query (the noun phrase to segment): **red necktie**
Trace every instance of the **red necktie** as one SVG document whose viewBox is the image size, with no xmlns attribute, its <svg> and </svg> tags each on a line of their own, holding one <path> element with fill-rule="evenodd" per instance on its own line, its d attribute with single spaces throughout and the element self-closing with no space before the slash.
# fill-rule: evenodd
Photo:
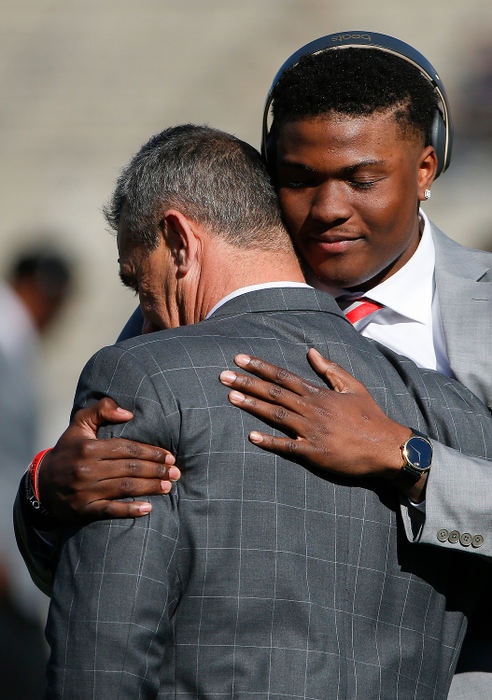
<svg viewBox="0 0 492 700">
<path fill-rule="evenodd" d="M 350 323 L 355 324 L 369 315 L 382 308 L 384 306 L 364 297 L 358 297 L 350 299 L 345 299 L 342 297 L 336 300 Z"/>
</svg>

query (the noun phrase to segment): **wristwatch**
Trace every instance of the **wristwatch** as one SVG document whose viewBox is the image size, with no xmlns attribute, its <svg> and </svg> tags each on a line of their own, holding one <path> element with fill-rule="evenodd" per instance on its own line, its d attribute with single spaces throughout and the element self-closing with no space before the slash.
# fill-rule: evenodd
<svg viewBox="0 0 492 700">
<path fill-rule="evenodd" d="M 431 443 L 427 437 L 415 429 L 411 428 L 412 434 L 408 440 L 400 446 L 404 462 L 402 466 L 402 474 L 409 483 L 413 484 L 417 483 L 423 474 L 427 473 L 431 468 L 433 448 Z"/>
</svg>

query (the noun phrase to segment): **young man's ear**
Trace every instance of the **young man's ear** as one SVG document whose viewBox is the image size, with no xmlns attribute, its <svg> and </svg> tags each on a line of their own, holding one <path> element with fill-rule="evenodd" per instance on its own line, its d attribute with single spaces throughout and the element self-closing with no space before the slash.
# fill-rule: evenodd
<svg viewBox="0 0 492 700">
<path fill-rule="evenodd" d="M 433 146 L 427 146 L 422 152 L 420 159 L 418 173 L 418 197 L 421 202 L 429 198 L 432 184 L 434 180 L 437 169 L 437 157 Z"/>
<path fill-rule="evenodd" d="M 183 277 L 188 273 L 196 259 L 200 249 L 200 238 L 198 228 L 195 223 L 188 218 L 179 211 L 174 209 L 165 210 L 161 223 L 162 234 L 166 244 L 170 251 L 175 264 L 178 277 Z"/>
</svg>

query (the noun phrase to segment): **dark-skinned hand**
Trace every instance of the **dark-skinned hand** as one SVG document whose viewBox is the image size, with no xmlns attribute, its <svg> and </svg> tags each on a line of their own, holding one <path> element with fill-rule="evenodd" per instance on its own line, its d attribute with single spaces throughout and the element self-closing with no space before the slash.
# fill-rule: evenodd
<svg viewBox="0 0 492 700">
<path fill-rule="evenodd" d="M 45 455 L 39 468 L 37 481 L 40 500 L 49 513 L 63 522 L 83 522 L 102 519 L 139 517 L 148 514 L 152 507 L 148 502 L 121 502 L 116 499 L 154 494 L 166 494 L 171 490 L 172 482 L 180 478 L 180 471 L 174 464 L 174 456 L 165 449 L 120 438 L 97 440 L 97 428 L 104 424 L 128 422 L 134 416 L 131 412 L 121 408 L 110 398 L 103 398 L 92 406 L 79 410 L 52 450 Z"/>
<path fill-rule="evenodd" d="M 231 403 L 276 427 L 291 437 L 278 437 L 252 430 L 248 438 L 261 448 L 309 466 L 328 470 L 339 475 L 358 477 L 377 476 L 395 480 L 395 485 L 402 466 L 402 455 L 400 447 L 411 435 L 410 429 L 391 420 L 379 407 L 363 384 L 338 365 L 325 359 L 318 351 L 311 349 L 308 354 L 309 362 L 318 374 L 326 381 L 330 388 L 320 387 L 284 369 L 248 355 L 240 354 L 235 357 L 235 363 L 255 376 L 229 371 L 221 372 L 220 381 L 234 390 L 229 393 Z M 424 477 L 407 494 L 417 502 L 423 497 Z"/>
</svg>

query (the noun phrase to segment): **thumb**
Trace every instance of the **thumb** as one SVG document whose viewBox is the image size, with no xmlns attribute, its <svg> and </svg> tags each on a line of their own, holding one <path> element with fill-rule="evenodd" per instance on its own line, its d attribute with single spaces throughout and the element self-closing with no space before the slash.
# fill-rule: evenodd
<svg viewBox="0 0 492 700">
<path fill-rule="evenodd" d="M 308 352 L 308 359 L 311 365 L 316 372 L 331 385 L 334 390 L 340 393 L 355 393 L 361 389 L 365 389 L 363 385 L 350 374 L 337 364 L 326 359 L 315 349 L 312 348 Z"/>
<path fill-rule="evenodd" d="M 129 411 L 120 407 L 113 399 L 106 397 L 94 404 L 88 407 L 78 410 L 75 414 L 70 425 L 76 426 L 83 430 L 86 437 L 96 439 L 97 429 L 102 425 L 109 423 L 117 423 L 126 422 L 133 418 L 133 414 Z"/>
</svg>

